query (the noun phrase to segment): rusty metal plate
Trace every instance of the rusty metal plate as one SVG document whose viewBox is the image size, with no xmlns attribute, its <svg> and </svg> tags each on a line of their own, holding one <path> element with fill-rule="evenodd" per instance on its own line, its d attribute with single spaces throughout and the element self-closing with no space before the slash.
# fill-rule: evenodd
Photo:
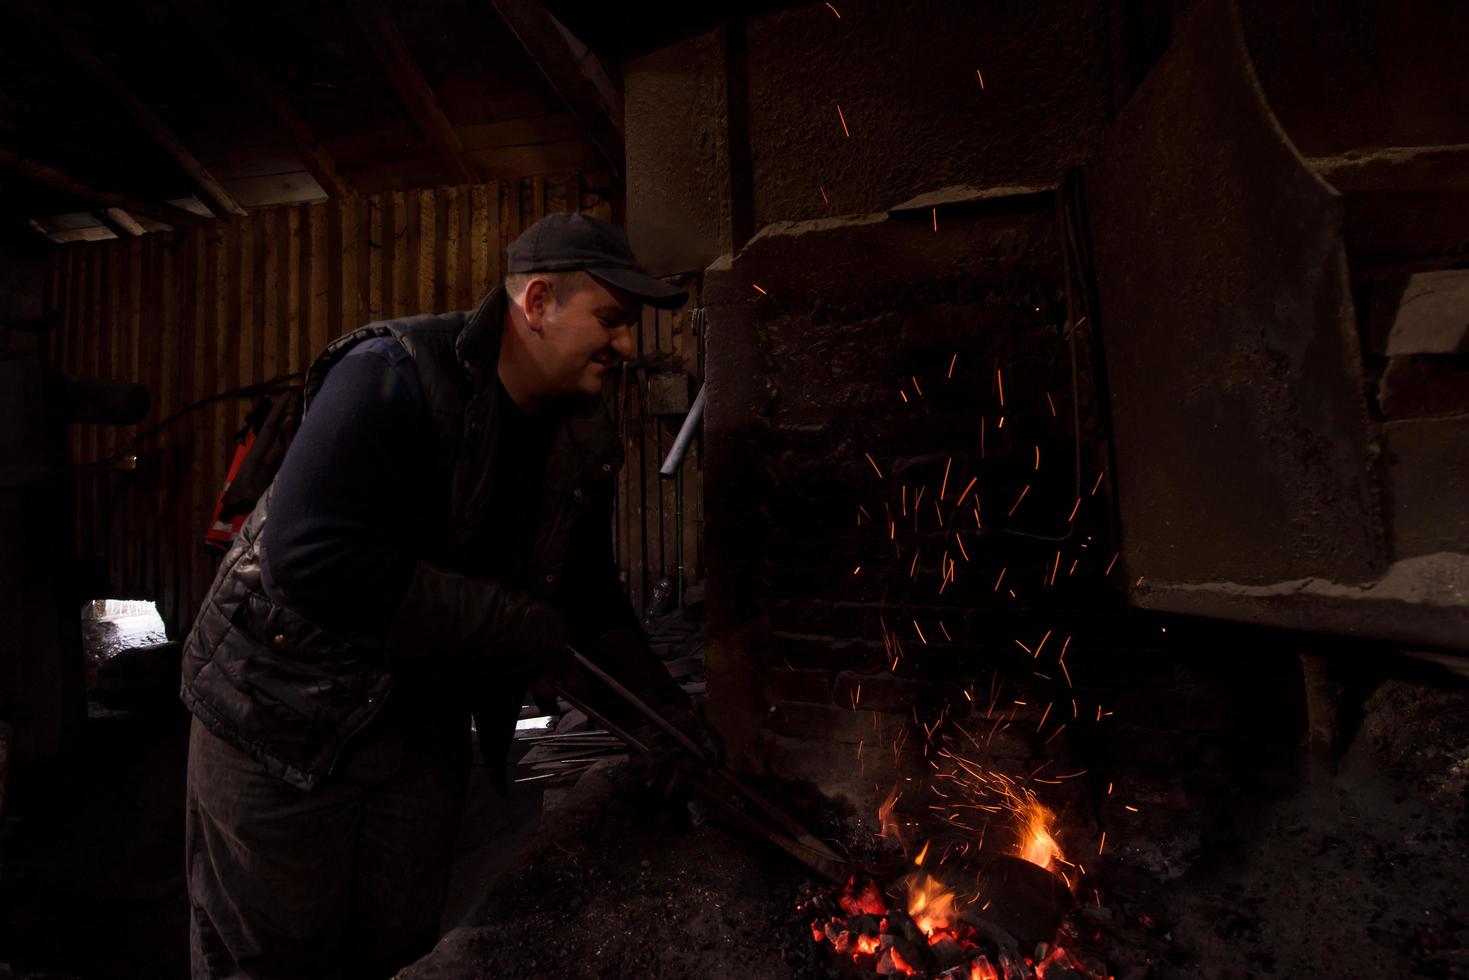
<svg viewBox="0 0 1469 980">
<path fill-rule="evenodd" d="M 1086 192 L 1104 327 L 1124 554 L 1132 577 L 1144 575 L 1153 586 L 1215 582 L 1252 586 L 1315 577 L 1350 583 L 1374 578 L 1384 565 L 1381 522 L 1370 479 L 1368 426 L 1344 246 L 1340 197 L 1307 167 L 1277 124 L 1258 87 L 1232 2 L 1206 0 L 1124 110 L 1086 171 Z"/>
</svg>

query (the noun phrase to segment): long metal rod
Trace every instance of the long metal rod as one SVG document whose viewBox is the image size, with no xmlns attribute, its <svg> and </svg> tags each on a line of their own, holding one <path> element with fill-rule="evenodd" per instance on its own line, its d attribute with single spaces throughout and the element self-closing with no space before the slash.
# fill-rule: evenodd
<svg viewBox="0 0 1469 980">
<path fill-rule="evenodd" d="M 618 681 L 574 649 L 567 647 L 574 661 L 606 685 L 621 698 L 671 738 L 693 758 L 707 767 L 710 779 L 727 784 L 731 790 L 749 801 L 778 823 L 803 845 L 836 861 L 844 860 L 782 810 L 728 771 L 716 769 L 702 750 L 686 734 L 649 706 Z"/>
<path fill-rule="evenodd" d="M 682 777 L 706 799 L 715 805 L 736 823 L 750 832 L 764 838 L 807 867 L 834 883 L 845 882 L 854 870 L 850 864 L 823 846 L 813 847 L 801 840 L 793 839 L 778 831 L 763 824 L 750 814 L 744 812 L 722 793 L 699 778 L 698 774 L 686 773 Z M 558 693 L 573 706 L 604 726 L 634 750 L 646 755 L 651 753 L 651 749 L 616 725 L 605 716 L 558 685 Z M 548 778 L 556 773 L 548 773 L 531 779 Z"/>
</svg>

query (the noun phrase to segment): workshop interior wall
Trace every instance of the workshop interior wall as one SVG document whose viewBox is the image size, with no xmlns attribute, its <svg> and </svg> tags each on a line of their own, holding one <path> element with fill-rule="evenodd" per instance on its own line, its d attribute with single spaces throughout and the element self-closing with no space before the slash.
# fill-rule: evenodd
<svg viewBox="0 0 1469 980">
<path fill-rule="evenodd" d="M 91 597 L 151 599 L 157 603 L 171 637 L 183 637 L 214 573 L 217 557 L 201 544 L 212 508 L 222 486 L 238 432 L 256 396 L 248 386 L 299 383 L 299 374 L 329 340 L 376 318 L 471 307 L 503 272 L 505 246 L 529 222 L 572 205 L 610 219 L 607 178 L 569 174 L 476 185 L 389 193 L 340 202 L 270 208 L 209 227 L 55 248 L 51 256 L 45 306 L 60 317 L 48 340 L 51 363 L 70 374 L 132 380 L 148 387 L 152 401 L 148 415 L 135 426 L 74 425 L 70 428 L 77 487 L 77 540 L 82 592 Z"/>
</svg>

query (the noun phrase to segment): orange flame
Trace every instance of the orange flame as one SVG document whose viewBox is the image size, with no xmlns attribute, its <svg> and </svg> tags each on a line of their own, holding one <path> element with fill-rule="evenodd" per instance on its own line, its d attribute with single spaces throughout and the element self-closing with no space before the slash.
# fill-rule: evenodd
<svg viewBox="0 0 1469 980">
<path fill-rule="evenodd" d="M 1064 854 L 1050 831 L 1055 818 L 1054 813 L 1031 797 L 1025 803 L 1018 813 L 1021 823 L 1020 842 L 1017 849 L 1018 857 L 1051 871 L 1056 860 L 1064 860 Z"/>
<path fill-rule="evenodd" d="M 893 811 L 901 792 L 895 787 L 877 811 L 881 829 L 881 836 L 885 838 L 891 836 L 901 841 L 898 824 L 893 817 Z"/>
<path fill-rule="evenodd" d="M 937 930 L 948 928 L 955 913 L 955 893 L 927 874 L 921 872 L 915 874 L 910 884 L 908 899 L 908 912 L 915 925 L 927 936 L 931 936 Z"/>
<path fill-rule="evenodd" d="M 880 937 L 863 935 L 857 938 L 856 951 L 859 954 L 872 954 L 877 952 L 881 947 Z"/>
</svg>

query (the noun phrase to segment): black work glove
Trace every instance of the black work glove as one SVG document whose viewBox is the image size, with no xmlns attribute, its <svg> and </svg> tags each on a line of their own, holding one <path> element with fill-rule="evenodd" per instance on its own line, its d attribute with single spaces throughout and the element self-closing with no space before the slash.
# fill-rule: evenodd
<svg viewBox="0 0 1469 980">
<path fill-rule="evenodd" d="M 707 764 L 714 768 L 721 768 L 726 762 L 724 740 L 697 710 L 684 698 L 684 703 L 662 708 L 659 712 L 680 731 L 690 738 L 701 751 Z M 660 746 L 666 743 L 669 747 L 677 748 L 681 756 L 687 757 L 687 750 L 675 744 L 673 737 L 659 729 L 654 737 L 656 744 Z"/>
<path fill-rule="evenodd" d="M 509 666 L 532 677 L 558 668 L 571 656 L 565 647 L 571 631 L 561 613 L 543 602 L 525 601 L 519 617 L 510 630 L 510 652 L 520 661 Z"/>
<path fill-rule="evenodd" d="M 569 629 L 565 618 L 558 610 L 544 603 L 528 601 L 514 630 L 516 654 L 524 659 L 516 666 L 528 679 L 528 686 L 537 706 L 549 715 L 559 710 L 555 688 L 556 681 L 565 671 L 570 657 L 568 646 Z"/>
<path fill-rule="evenodd" d="M 684 698 L 682 704 L 651 705 L 669 722 L 692 741 L 701 753 L 703 760 L 695 759 L 680 741 L 650 721 L 636 727 L 631 734 L 649 749 L 648 753 L 634 760 L 634 771 L 638 779 L 651 794 L 673 803 L 686 802 L 693 795 L 687 779 L 696 778 L 709 767 L 721 768 L 726 760 L 723 739 Z"/>
</svg>

